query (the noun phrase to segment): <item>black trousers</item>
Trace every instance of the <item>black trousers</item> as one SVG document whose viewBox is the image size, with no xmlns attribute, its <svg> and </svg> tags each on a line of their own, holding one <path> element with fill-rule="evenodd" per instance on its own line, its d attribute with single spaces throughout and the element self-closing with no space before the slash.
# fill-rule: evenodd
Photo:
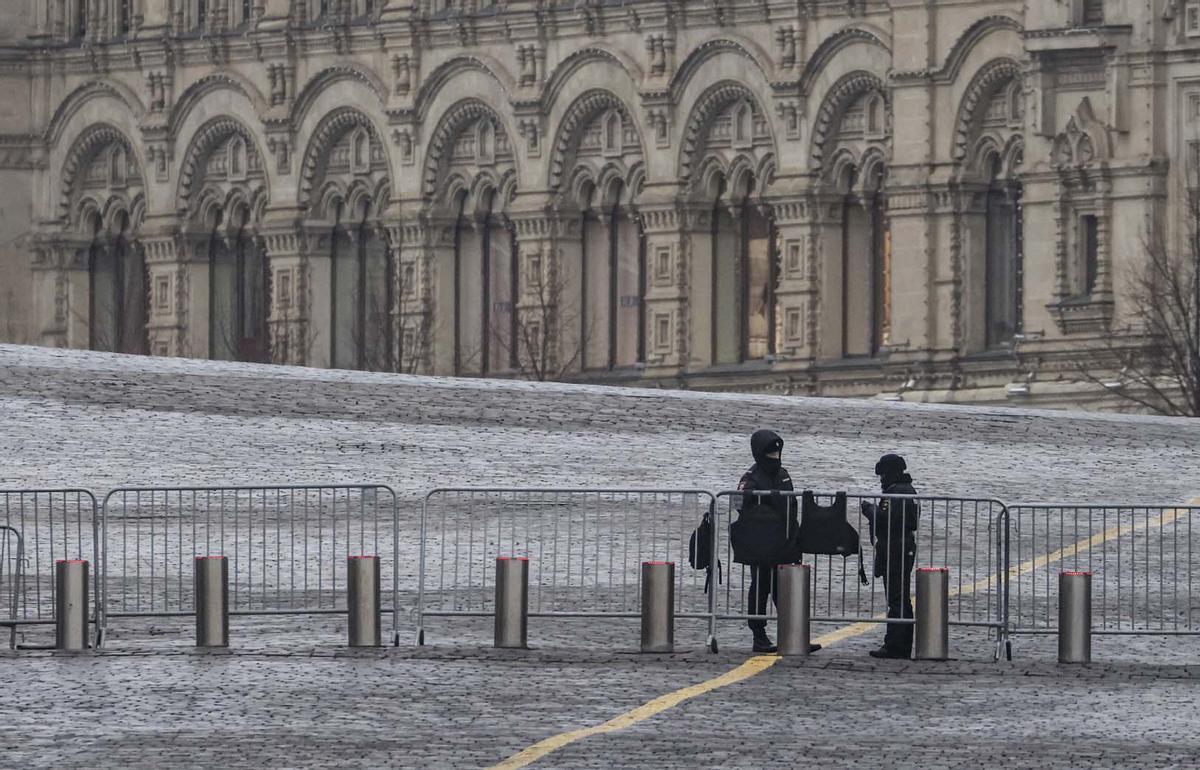
<svg viewBox="0 0 1200 770">
<path fill-rule="evenodd" d="M 914 615 L 911 594 L 911 575 L 915 560 L 915 554 L 905 553 L 894 553 L 883 570 L 881 570 L 887 598 L 887 618 L 913 619 Z M 906 655 L 911 655 L 913 645 L 914 629 L 913 624 L 898 624 L 888 623 L 883 646 L 890 651 Z"/>
<path fill-rule="evenodd" d="M 747 614 L 754 615 L 766 615 L 768 598 L 777 606 L 776 585 L 776 567 L 772 565 L 749 565 L 750 575 L 750 581 L 747 596 Z M 747 624 L 752 631 L 765 630 L 767 622 L 763 619 L 750 619 Z"/>
</svg>

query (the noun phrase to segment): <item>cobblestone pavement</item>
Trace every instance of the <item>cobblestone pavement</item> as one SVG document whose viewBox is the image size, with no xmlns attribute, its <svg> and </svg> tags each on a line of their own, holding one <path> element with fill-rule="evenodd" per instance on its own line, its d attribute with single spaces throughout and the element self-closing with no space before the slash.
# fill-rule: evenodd
<svg viewBox="0 0 1200 770">
<path fill-rule="evenodd" d="M 886 450 L 905 453 L 925 494 L 1096 502 L 1121 498 L 1175 505 L 1200 493 L 1199 423 L 1159 418 L 951 407 L 425 378 L 143 358 L 0 345 L 0 487 L 79 485 L 101 493 L 118 485 L 387 483 L 401 498 L 401 546 L 396 565 L 401 584 L 400 648 L 354 655 L 343 648 L 344 622 L 338 617 L 234 618 L 234 654 L 195 654 L 188 619 L 119 620 L 103 654 L 0 653 L 6 708 L 0 726 L 0 766 L 349 766 L 470 767 L 487 765 L 554 733 L 596 724 L 668 691 L 724 673 L 744 658 L 748 633 L 740 622 L 720 624 L 721 654 L 701 653 L 708 630 L 702 622 L 680 621 L 676 657 L 637 656 L 635 620 L 532 620 L 530 653 L 507 655 L 480 649 L 491 637 L 487 619 L 426 619 L 427 648 L 411 647 L 419 499 L 431 486 L 534 485 L 721 489 L 731 485 L 748 463 L 747 436 L 756 426 L 772 426 L 786 438 L 785 460 L 800 487 L 870 491 L 874 458 Z M 742 683 L 705 695 L 617 733 L 586 739 L 540 761 L 538 767 L 882 766 L 949 767 L 986 763 L 1016 767 L 1191 766 L 1200 754 L 1194 724 L 1200 644 L 1188 637 L 1098 637 L 1093 668 L 1056 668 L 1053 635 L 1017 637 L 1014 663 L 992 663 L 995 646 L 982 629 L 954 629 L 952 664 L 876 664 L 864 653 L 877 644 L 883 627 L 842 641 L 805 665 L 786 661 Z M 1138 536 L 1140 547 L 1160 547 L 1181 565 L 1179 545 Z M 25 640 L 45 643 L 48 629 L 37 628 Z"/>
<path fill-rule="evenodd" d="M 745 657 L 733 653 L 662 656 L 570 651 L 506 652 L 464 648 L 403 648 L 361 653 L 322 647 L 232 654 L 127 650 L 96 655 L 22 654 L 20 661 L 0 654 L 8 694 L 0 743 L 5 767 L 482 767 L 549 735 L 610 719 L 652 695 L 718 675 Z M 830 653 L 805 662 L 786 660 L 747 681 L 705 695 L 617 733 L 584 739 L 540 760 L 534 767 L 959 767 L 974 765 L 1017 767 L 1188 767 L 1200 753 L 1200 740 L 1193 726 L 1200 668 L 1109 665 L 1067 668 L 1044 664 L 878 662 Z"/>
</svg>

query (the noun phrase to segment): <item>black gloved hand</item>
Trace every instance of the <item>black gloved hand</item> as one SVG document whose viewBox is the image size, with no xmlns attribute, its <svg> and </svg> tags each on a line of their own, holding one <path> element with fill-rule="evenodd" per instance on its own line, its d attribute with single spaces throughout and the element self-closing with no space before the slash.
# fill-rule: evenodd
<svg viewBox="0 0 1200 770">
<path fill-rule="evenodd" d="M 868 501 L 864 500 L 860 502 L 861 515 L 868 517 L 873 517 L 875 510 L 875 505 Z"/>
</svg>

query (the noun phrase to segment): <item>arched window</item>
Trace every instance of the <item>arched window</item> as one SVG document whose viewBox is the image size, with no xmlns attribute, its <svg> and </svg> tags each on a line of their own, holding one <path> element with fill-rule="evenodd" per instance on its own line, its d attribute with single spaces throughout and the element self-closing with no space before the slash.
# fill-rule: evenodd
<svg viewBox="0 0 1200 770">
<path fill-rule="evenodd" d="M 218 210 L 210 238 L 209 281 L 210 357 L 219 360 L 232 360 L 252 362 L 269 362 L 270 358 L 268 324 L 270 279 L 268 261 L 250 231 L 249 209 L 243 205 L 234 211 L 230 228 L 223 233 L 225 217 Z"/>
<path fill-rule="evenodd" d="M 711 218 L 712 302 L 711 303 L 713 364 L 732 364 L 763 359 L 775 353 L 775 266 L 773 225 L 761 205 L 753 200 L 754 178 L 747 174 L 739 182 L 740 189 L 729 189 L 729 181 L 721 176 Z"/>
<path fill-rule="evenodd" d="M 609 115 L 604 124 L 604 150 L 609 153 L 620 153 L 622 149 L 622 122 L 620 113 L 614 110 Z"/>
<path fill-rule="evenodd" d="M 736 109 L 734 115 L 734 141 L 738 143 L 745 143 L 752 140 L 752 112 L 751 107 L 747 104 L 741 104 Z"/>
<path fill-rule="evenodd" d="M 394 276 L 390 251 L 370 216 L 370 202 L 364 198 L 357 202 L 357 211 L 350 211 L 345 204 L 338 204 L 336 218 L 331 240 L 331 275 L 330 286 L 331 318 L 333 323 L 331 361 L 335 368 L 389 371 L 393 369 L 393 338 L 391 312 L 394 300 Z"/>
<path fill-rule="evenodd" d="M 745 312 L 741 325 L 741 357 L 743 361 L 763 359 L 775 353 L 775 305 L 776 261 L 774 253 L 774 225 L 761 206 L 753 202 L 748 192 L 742 197 L 739 215 L 741 230 L 739 241 L 743 287 L 742 306 Z M 751 178 L 748 183 L 752 189 L 754 182 Z"/>
<path fill-rule="evenodd" d="M 630 367 L 643 361 L 645 356 L 644 324 L 645 264 L 645 239 L 639 224 L 621 202 L 625 192 L 623 185 L 618 182 L 611 185 L 604 195 L 593 193 L 581 213 L 581 250 L 582 264 L 580 333 L 583 368 L 592 370 Z"/>
<path fill-rule="evenodd" d="M 483 191 L 473 218 L 467 207 L 468 196 L 463 192 L 458 200 L 454 239 L 455 309 L 455 373 L 465 375 L 484 375 L 516 369 L 519 344 L 515 304 L 518 278 L 515 232 L 511 229 L 504 215 L 499 193 L 494 190 Z"/>
<path fill-rule="evenodd" d="M 1011 341 L 1014 335 L 1021 331 L 1023 279 L 1021 184 L 1004 180 L 1001 156 L 995 154 L 988 165 L 988 182 L 985 223 L 985 342 L 988 347 L 1001 346 Z"/>
<path fill-rule="evenodd" d="M 129 33 L 132 28 L 132 0 L 116 0 L 116 35 L 123 36 Z"/>
<path fill-rule="evenodd" d="M 98 213 L 92 212 L 87 226 L 92 235 L 88 256 L 89 288 L 89 349 L 103 351 L 114 351 L 118 349 L 119 333 L 119 309 L 122 303 L 121 288 L 118 266 L 113 250 L 107 247 L 102 238 L 102 222 Z"/>
<path fill-rule="evenodd" d="M 494 129 L 490 120 L 485 119 L 480 121 L 477 136 L 476 158 L 478 163 L 483 164 L 490 163 L 494 158 Z"/>
<path fill-rule="evenodd" d="M 239 180 L 244 179 L 246 171 L 245 162 L 245 144 L 240 138 L 236 138 L 229 144 L 228 167 L 228 175 L 231 180 Z"/>
<path fill-rule="evenodd" d="M 128 214 L 121 212 L 114 222 L 114 232 L 109 236 L 103 235 L 99 215 L 93 215 L 90 225 L 93 231 L 93 240 L 89 253 L 89 345 L 90 349 L 144 355 L 148 350 L 147 327 L 148 295 L 146 266 L 140 249 L 130 241 L 130 220 Z"/>
<path fill-rule="evenodd" d="M 126 181 L 126 155 L 123 147 L 118 145 L 113 148 L 110 156 L 109 177 L 109 184 L 114 187 L 119 187 L 124 185 Z"/>
<path fill-rule="evenodd" d="M 351 172 L 357 174 L 370 172 L 370 134 L 364 129 L 358 129 L 351 138 Z"/>
<path fill-rule="evenodd" d="M 842 247 L 841 270 L 842 298 L 841 307 L 842 353 L 844 357 L 874 356 L 890 342 L 891 241 L 883 190 L 883 168 L 880 162 L 869 167 L 866 179 L 860 179 L 858 169 L 852 165 L 845 168 L 839 186 L 842 191 L 841 241 Z"/>
<path fill-rule="evenodd" d="M 76 0 L 74 7 L 75 11 L 74 18 L 74 37 L 82 39 L 87 36 L 89 25 L 89 19 L 88 8 L 90 0 Z"/>
</svg>

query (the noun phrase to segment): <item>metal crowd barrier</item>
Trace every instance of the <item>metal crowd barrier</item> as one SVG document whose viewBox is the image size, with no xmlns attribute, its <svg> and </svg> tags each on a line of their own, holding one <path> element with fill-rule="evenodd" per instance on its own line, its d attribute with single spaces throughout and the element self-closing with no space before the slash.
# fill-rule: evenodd
<svg viewBox="0 0 1200 770">
<path fill-rule="evenodd" d="M 183 616 L 194 614 L 193 562 L 196 557 L 225 555 L 229 561 L 230 615 L 320 614 L 346 612 L 348 556 L 376 555 L 384 566 L 383 585 L 391 585 L 393 603 L 382 610 L 393 614 L 393 635 L 398 634 L 398 618 L 394 609 L 398 591 L 395 568 L 398 540 L 396 495 L 387 485 L 359 485 L 218 487 L 118 488 L 106 495 L 102 509 L 103 553 L 96 579 L 101 600 L 98 643 L 102 643 L 110 617 Z"/>
<path fill-rule="evenodd" d="M 0 626 L 11 627 L 10 645 L 16 647 L 18 627 L 28 625 L 53 625 L 55 621 L 55 592 L 54 565 L 59 560 L 87 559 L 94 565 L 100 561 L 99 546 L 100 541 L 96 499 L 90 491 L 79 489 L 20 489 L 0 491 L 0 526 L 5 545 L 16 539 L 16 552 L 8 544 L 0 555 L 0 584 L 3 588 L 1 602 L 8 605 L 6 613 L 0 604 Z M 95 619 L 98 594 L 94 593 L 92 614 Z M 11 583 L 5 586 L 4 574 Z"/>
<path fill-rule="evenodd" d="M 16 620 L 20 601 L 23 572 L 23 539 L 19 530 L 7 525 L 0 525 L 0 621 L 7 619 L 14 622 L 10 625 L 10 647 L 15 649 L 17 633 Z"/>
<path fill-rule="evenodd" d="M 859 554 L 848 556 L 803 554 L 803 561 L 812 566 L 811 605 L 813 622 L 886 622 L 887 596 L 882 578 L 874 574 L 875 553 L 881 554 L 881 570 L 902 569 L 902 565 L 892 565 L 892 558 L 903 558 L 904 544 L 898 541 L 895 549 L 889 547 L 892 531 L 872 544 L 868 519 L 860 513 L 863 503 L 878 507 L 888 500 L 906 521 L 911 505 L 918 505 L 917 526 L 912 538 L 915 551 L 910 570 L 909 587 L 911 597 L 913 572 L 924 567 L 950 568 L 949 624 L 987 629 L 999 655 L 1004 634 L 1007 567 L 1005 543 L 1008 514 L 1005 504 L 997 499 L 932 496 L 895 496 L 846 494 L 847 522 L 857 531 Z M 773 619 L 774 607 L 768 600 L 766 615 L 751 614 L 747 596 L 753 572 L 750 567 L 735 562 L 728 526 L 737 519 L 746 493 L 735 491 L 716 494 L 716 543 L 714 550 L 728 566 L 726 580 L 718 599 L 715 618 L 725 620 Z M 775 493 L 782 499 L 794 501 L 799 522 L 802 493 Z M 835 499 L 835 494 L 817 493 L 815 502 L 828 507 Z M 754 493 L 755 498 L 769 503 L 770 495 Z M 860 557 L 867 584 L 860 579 Z"/>
<path fill-rule="evenodd" d="M 1091 572 L 1093 634 L 1150 635 L 1200 635 L 1200 506 L 1172 506 L 1047 504 L 1023 504 L 1011 506 L 1012 525 L 1009 548 L 1017 566 L 1010 577 L 1008 622 L 1010 635 L 1058 633 L 1058 578 L 1061 571 Z"/>
<path fill-rule="evenodd" d="M 640 617 L 640 565 L 646 561 L 675 561 L 675 617 L 704 619 L 709 622 L 709 643 L 713 643 L 712 593 L 704 594 L 705 573 L 688 568 L 689 538 L 714 501 L 709 491 L 693 490 L 482 489 L 433 489 L 424 500 L 420 532 L 420 571 L 416 611 L 419 643 L 424 643 L 425 618 L 439 616 L 491 616 L 494 612 L 495 557 L 500 556 L 529 558 L 529 617 Z"/>
</svg>

